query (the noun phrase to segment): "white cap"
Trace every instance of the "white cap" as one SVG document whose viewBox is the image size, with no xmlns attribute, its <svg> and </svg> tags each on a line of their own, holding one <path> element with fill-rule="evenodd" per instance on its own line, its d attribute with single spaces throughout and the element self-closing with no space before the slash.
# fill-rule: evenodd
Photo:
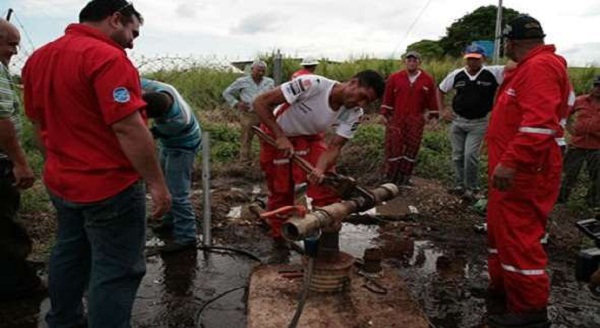
<svg viewBox="0 0 600 328">
<path fill-rule="evenodd" d="M 308 56 L 303 59 L 303 61 L 299 64 L 302 66 L 314 66 L 319 64 L 319 61 L 313 57 L 312 56 Z"/>
</svg>

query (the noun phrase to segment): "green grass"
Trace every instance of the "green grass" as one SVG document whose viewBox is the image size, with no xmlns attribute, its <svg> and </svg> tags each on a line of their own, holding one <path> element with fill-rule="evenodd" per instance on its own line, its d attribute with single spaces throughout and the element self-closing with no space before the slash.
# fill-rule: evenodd
<svg viewBox="0 0 600 328">
<path fill-rule="evenodd" d="M 241 74 L 229 70 L 212 66 L 193 63 L 184 67 L 161 70 L 145 74 L 150 78 L 159 80 L 174 85 L 193 107 L 202 124 L 202 128 L 211 133 L 211 153 L 213 165 L 217 166 L 234 161 L 238 157 L 240 128 L 235 119 L 235 113 L 225 105 L 220 93 Z M 345 149 L 339 166 L 351 175 L 358 175 L 375 172 L 381 169 L 383 158 L 384 129 L 381 125 L 366 123 L 359 130 L 356 136 Z M 439 129 L 425 133 L 416 169 L 418 175 L 426 178 L 435 179 L 447 184 L 452 182 L 452 166 L 450 158 L 451 147 L 448 138 L 447 125 L 442 124 Z M 378 59 L 366 56 L 337 63 L 322 60 L 315 73 L 340 81 L 349 80 L 358 70 L 373 69 L 387 76 L 403 67 L 403 63 L 396 59 Z M 36 187 L 23 193 L 23 211 L 47 211 L 51 208 L 45 191 L 40 181 L 43 159 L 35 147 L 30 124 L 24 120 L 22 143 L 27 153 L 28 158 L 38 177 Z M 577 94 L 588 92 L 593 77 L 600 74 L 600 68 L 586 67 L 582 68 L 569 68 L 569 73 Z M 425 61 L 422 66 L 428 72 L 439 82 L 451 71 L 463 65 L 461 59 L 448 59 L 439 61 Z M 298 61 L 285 57 L 282 62 L 284 81 L 299 67 Z M 486 171 L 487 157 L 482 155 L 480 176 L 483 186 L 486 180 Z M 270 66 L 268 74 L 272 74 L 273 58 L 269 56 L 262 56 Z M 366 112 L 375 114 L 379 106 L 375 105 Z M 253 151 L 258 152 L 258 143 L 254 142 Z M 576 206 L 578 197 L 574 197 Z M 449 102 L 451 97 L 446 97 Z"/>
</svg>

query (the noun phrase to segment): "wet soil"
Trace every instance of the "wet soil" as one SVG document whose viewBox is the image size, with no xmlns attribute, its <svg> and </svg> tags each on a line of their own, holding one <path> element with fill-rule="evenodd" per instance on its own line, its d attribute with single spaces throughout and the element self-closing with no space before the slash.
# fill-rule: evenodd
<svg viewBox="0 0 600 328">
<path fill-rule="evenodd" d="M 417 187 L 406 191 L 395 201 L 381 208 L 377 217 L 355 217 L 344 225 L 340 236 L 341 250 L 361 258 L 365 248 L 375 246 L 381 247 L 387 265 L 395 269 L 405 281 L 412 296 L 422 308 L 432 327 L 482 327 L 485 314 L 484 293 L 487 284 L 485 236 L 474 231 L 472 225 L 484 219 L 457 197 L 449 195 L 441 185 L 436 182 L 416 179 Z M 233 252 L 223 251 L 205 252 L 200 250 L 166 256 L 156 255 L 148 257 L 148 273 L 143 279 L 133 311 L 133 327 L 246 327 L 246 314 L 247 288 L 250 273 L 258 262 L 247 256 Z M 573 327 L 600 327 L 600 301 L 593 298 L 586 285 L 575 281 L 574 272 L 576 256 L 584 241 L 573 225 L 575 221 L 585 217 L 588 213 L 572 213 L 559 206 L 554 211 L 549 229 L 551 237 L 548 247 L 552 288 L 550 314 L 554 328 Z M 240 217 L 228 217 L 231 208 L 246 204 L 255 198 L 265 196 L 260 174 L 248 173 L 248 169 L 240 168 L 231 174 L 214 177 L 212 194 L 213 232 L 215 244 L 244 250 L 255 254 L 262 262 L 294 260 L 298 255 L 277 252 L 263 227 L 242 208 Z M 33 299 L 2 303 L 0 307 L 0 327 L 28 328 L 33 327 L 45 327 L 42 319 L 49 306 L 48 298 L 41 297 Z M 36 241 L 46 241 L 32 257 L 47 260 L 43 255 L 53 234 L 52 214 L 44 213 L 43 221 L 30 220 L 29 228 L 36 236 Z M 201 195 L 198 185 L 193 195 L 198 217 L 202 216 Z M 418 213 L 409 210 L 409 205 L 415 206 Z M 379 182 L 374 179 L 372 186 Z"/>
</svg>

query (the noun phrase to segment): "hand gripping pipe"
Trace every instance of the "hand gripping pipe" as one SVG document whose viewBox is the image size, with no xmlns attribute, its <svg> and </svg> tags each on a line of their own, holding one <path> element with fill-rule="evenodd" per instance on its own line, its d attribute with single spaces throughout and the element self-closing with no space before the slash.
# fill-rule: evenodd
<svg viewBox="0 0 600 328">
<path fill-rule="evenodd" d="M 342 221 L 351 214 L 354 213 L 365 211 L 383 202 L 394 198 L 399 195 L 399 188 L 394 184 L 389 183 L 380 186 L 370 191 L 370 197 L 364 196 L 358 196 L 346 201 L 335 203 L 319 208 L 312 212 L 307 214 L 304 218 L 297 218 L 293 217 L 284 223 L 282 227 L 284 237 L 291 241 L 296 241 L 301 240 L 317 232 L 321 229 L 331 227 L 334 223 Z"/>
</svg>

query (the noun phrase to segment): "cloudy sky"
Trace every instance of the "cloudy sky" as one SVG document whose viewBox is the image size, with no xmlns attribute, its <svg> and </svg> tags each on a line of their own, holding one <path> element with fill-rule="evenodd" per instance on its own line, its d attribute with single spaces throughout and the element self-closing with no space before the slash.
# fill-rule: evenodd
<svg viewBox="0 0 600 328">
<path fill-rule="evenodd" d="M 341 60 L 366 55 L 387 58 L 401 56 L 408 44 L 424 39 L 438 39 L 444 35 L 446 27 L 459 18 L 480 6 L 495 4 L 499 1 L 471 0 L 432 0 L 418 1 L 396 0 L 308 0 L 298 1 L 276 0 L 134 0 L 134 4 L 146 20 L 132 55 L 146 55 L 213 56 L 217 58 L 242 59 L 279 49 L 286 55 L 302 57 L 307 54 Z M 546 0 L 504 0 L 504 6 L 529 14 L 540 20 L 547 35 L 546 43 L 554 43 L 572 66 L 600 65 L 600 34 L 597 29 L 600 18 L 600 1 L 594 0 L 560 1 Z M 9 7 L 16 11 L 15 23 L 26 32 L 22 41 L 24 53 L 33 46 L 40 46 L 61 35 L 66 25 L 77 20 L 78 12 L 86 2 L 81 0 L 3 0 L 0 6 L 0 13 L 4 15 Z"/>
</svg>

